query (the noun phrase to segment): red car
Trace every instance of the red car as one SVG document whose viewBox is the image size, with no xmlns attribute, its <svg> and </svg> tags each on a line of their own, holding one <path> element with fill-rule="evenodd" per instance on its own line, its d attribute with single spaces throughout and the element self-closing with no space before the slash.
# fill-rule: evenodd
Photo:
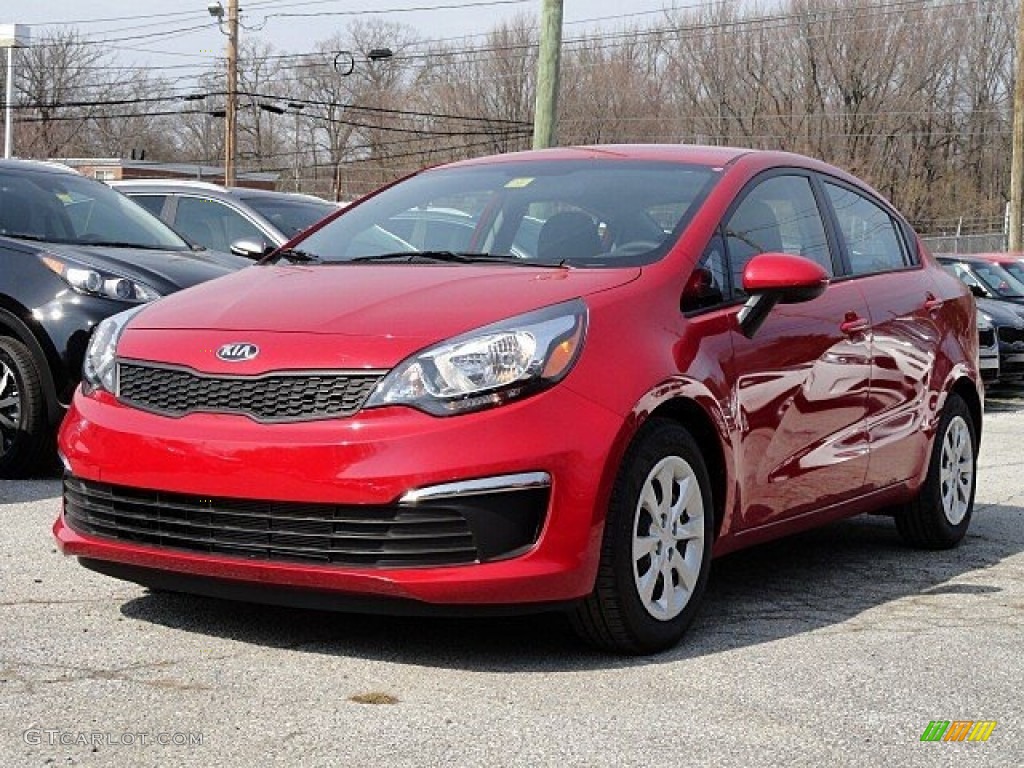
<svg viewBox="0 0 1024 768">
<path fill-rule="evenodd" d="M 890 511 L 906 541 L 929 548 L 951 547 L 963 538 L 971 518 L 982 416 L 975 307 L 967 287 L 935 265 L 903 218 L 867 186 L 836 168 L 793 154 L 679 146 L 607 146 L 558 149 L 476 159 L 420 172 L 361 201 L 295 240 L 263 264 L 107 320 L 92 335 L 84 376 L 58 440 L 66 469 L 63 510 L 53 529 L 62 550 L 88 568 L 147 586 L 245 600 L 345 609 L 404 611 L 566 610 L 584 639 L 617 652 L 646 653 L 676 644 L 698 609 L 712 557 L 861 512 Z M 458 211 L 459 251 L 442 230 L 416 232 L 445 218 L 416 212 Z"/>
</svg>

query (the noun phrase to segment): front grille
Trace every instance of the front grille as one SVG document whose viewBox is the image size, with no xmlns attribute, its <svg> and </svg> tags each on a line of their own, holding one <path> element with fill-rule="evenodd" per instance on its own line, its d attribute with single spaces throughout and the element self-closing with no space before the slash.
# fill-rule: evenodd
<svg viewBox="0 0 1024 768">
<path fill-rule="evenodd" d="M 456 565 L 507 558 L 528 550 L 536 541 L 543 526 L 549 501 L 549 487 L 421 501 L 413 505 L 348 505 L 209 497 L 125 487 L 64 477 L 64 513 L 67 524 L 79 533 L 163 548 L 240 557 L 252 560 L 285 561 L 370 568 Z"/>
<path fill-rule="evenodd" d="M 199 374 L 188 369 L 121 362 L 118 368 L 118 398 L 132 406 L 171 416 L 181 416 L 194 412 L 233 413 L 246 415 L 258 421 L 277 422 L 318 420 L 351 415 L 359 410 L 381 377 L 381 373 L 344 373 L 326 372 L 273 374 L 249 377 L 241 376 L 228 377 Z"/>
<path fill-rule="evenodd" d="M 1024 329 L 1005 326 L 1001 326 L 998 330 L 1000 340 L 1003 342 L 1012 344 L 1018 342 L 1024 342 Z"/>
<path fill-rule="evenodd" d="M 991 329 L 979 331 L 979 343 L 982 348 L 989 348 L 996 344 L 995 331 Z"/>
</svg>

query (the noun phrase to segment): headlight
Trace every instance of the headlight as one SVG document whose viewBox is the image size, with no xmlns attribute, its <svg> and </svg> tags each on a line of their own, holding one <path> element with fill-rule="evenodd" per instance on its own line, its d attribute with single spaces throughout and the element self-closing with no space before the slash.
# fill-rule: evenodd
<svg viewBox="0 0 1024 768">
<path fill-rule="evenodd" d="M 582 300 L 578 299 L 523 315 L 481 328 L 424 350 L 401 363 L 380 382 L 365 406 L 408 405 L 438 416 L 451 415 L 493 407 L 532 394 L 555 384 L 571 370 L 581 350 L 587 322 L 587 309 Z"/>
<path fill-rule="evenodd" d="M 991 330 L 994 328 L 991 316 L 980 310 L 977 310 L 977 325 L 979 330 Z"/>
<path fill-rule="evenodd" d="M 83 364 L 83 383 L 91 389 L 102 389 L 116 395 L 116 351 L 118 339 L 129 320 L 144 307 L 139 306 L 108 317 L 99 323 L 93 333 L 87 348 Z"/>
<path fill-rule="evenodd" d="M 40 256 L 44 265 L 60 276 L 77 292 L 126 302 L 141 303 L 152 301 L 160 297 L 159 293 L 147 285 L 116 274 L 106 272 L 51 255 Z"/>
</svg>

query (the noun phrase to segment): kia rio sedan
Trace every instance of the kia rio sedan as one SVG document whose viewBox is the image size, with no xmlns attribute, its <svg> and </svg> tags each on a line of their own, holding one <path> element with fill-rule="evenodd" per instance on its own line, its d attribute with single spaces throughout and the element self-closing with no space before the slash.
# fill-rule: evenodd
<svg viewBox="0 0 1024 768">
<path fill-rule="evenodd" d="M 424 611 L 565 610 L 583 639 L 614 652 L 646 653 L 672 646 L 692 622 L 707 584 L 712 557 L 851 515 L 885 511 L 908 543 L 929 548 L 953 547 L 965 536 L 972 515 L 982 410 L 975 304 L 966 286 L 936 265 L 903 218 L 871 189 L 841 170 L 794 154 L 680 146 L 604 146 L 557 149 L 477 159 L 422 171 L 365 199 L 295 240 L 259 266 L 108 319 L 92 335 L 80 388 L 59 436 L 65 469 L 63 509 L 53 529 L 62 550 L 93 570 L 154 588 L 236 599 L 347 610 Z M 388 249 L 381 233 L 437 208 L 463 212 L 474 224 L 465 250 Z"/>
</svg>

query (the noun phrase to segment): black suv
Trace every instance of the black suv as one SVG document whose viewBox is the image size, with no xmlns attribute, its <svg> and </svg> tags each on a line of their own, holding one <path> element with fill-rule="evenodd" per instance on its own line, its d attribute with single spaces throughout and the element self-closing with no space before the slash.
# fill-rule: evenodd
<svg viewBox="0 0 1024 768">
<path fill-rule="evenodd" d="M 251 262 L 241 257 L 194 249 L 155 216 L 103 184 L 58 164 L 20 160 L 0 160 L 0 478 L 24 476 L 50 463 L 54 434 L 79 379 L 83 357 L 92 329 L 106 317 L 188 286 L 225 274 Z"/>
</svg>

